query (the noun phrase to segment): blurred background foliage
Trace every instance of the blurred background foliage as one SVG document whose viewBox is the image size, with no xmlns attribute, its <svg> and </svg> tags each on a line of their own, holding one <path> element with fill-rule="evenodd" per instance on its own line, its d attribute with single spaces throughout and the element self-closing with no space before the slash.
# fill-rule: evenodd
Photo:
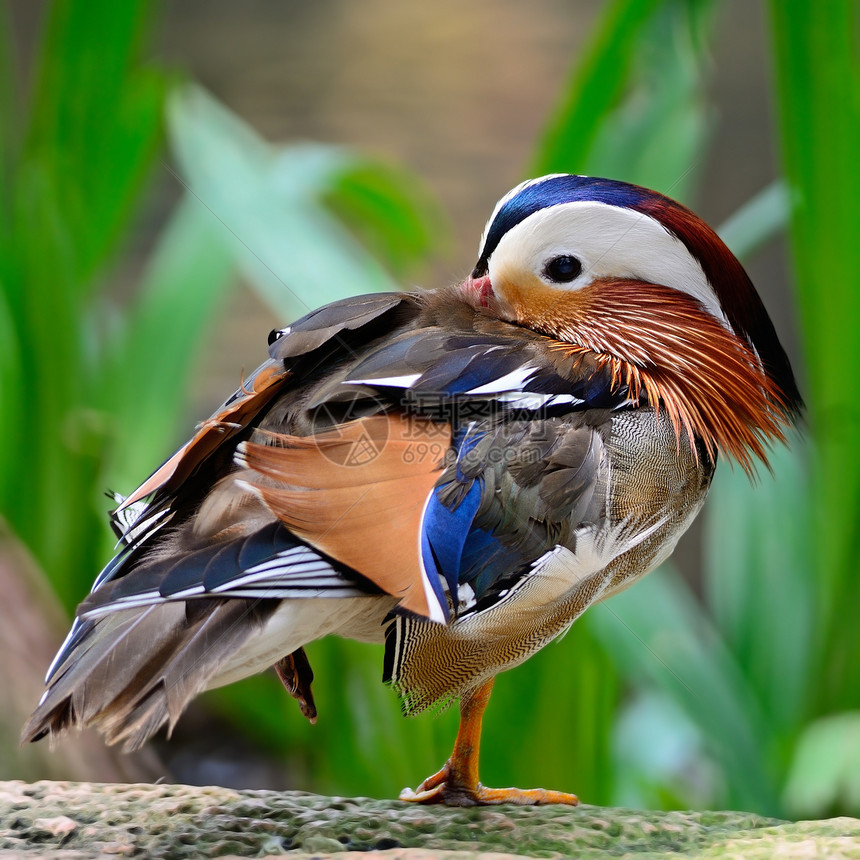
<svg viewBox="0 0 860 860">
<path fill-rule="evenodd" d="M 0 581 L 4 595 L 1 681 L 13 703 L 0 718 L 0 777 L 119 779 L 171 774 L 178 780 L 390 796 L 438 767 L 449 752 L 457 721 L 454 712 L 403 720 L 393 695 L 380 684 L 381 649 L 332 639 L 310 646 L 321 720 L 309 727 L 273 676 L 261 676 L 207 695 L 183 719 L 172 742 L 157 741 L 158 755 L 125 760 L 89 739 L 67 741 L 53 754 L 16 748 L 14 740 L 66 620 L 112 550 L 103 491 L 133 488 L 227 391 L 200 396 L 218 353 L 238 379 L 244 359 L 213 343 L 225 312 L 235 327 L 236 296 L 257 295 L 273 328 L 341 296 L 452 276 L 443 261 L 458 253 L 460 228 L 413 168 L 342 145 L 301 142 L 273 144 L 183 73 L 180 64 L 152 59 L 161 8 L 150 2 L 45 3 L 37 42 L 24 51 L 13 27 L 14 5 L 0 9 Z M 706 509 L 698 573 L 681 575 L 669 565 L 583 618 L 564 640 L 500 679 L 486 721 L 482 778 L 489 784 L 539 784 L 576 791 L 590 802 L 659 807 L 732 807 L 785 816 L 860 815 L 860 643 L 854 619 L 860 596 L 856 565 L 860 487 L 857 402 L 851 378 L 860 362 L 860 249 L 856 203 L 860 196 L 860 94 L 857 7 L 851 0 L 765 3 L 766 35 L 754 49 L 768 56 L 775 115 L 760 146 L 777 148 L 780 164 L 724 222 L 721 233 L 745 263 L 787 232 L 792 280 L 767 299 L 781 329 L 795 300 L 800 344 L 795 361 L 809 405 L 805 437 L 773 455 L 773 475 L 763 471 L 753 487 L 739 470 L 722 466 Z M 654 187 L 701 210 L 708 152 L 728 136 L 713 102 L 714 50 L 727 4 L 716 0 L 609 0 L 591 9 L 590 28 L 568 55 L 569 77 L 545 82 L 548 114 L 517 174 L 493 177 L 484 208 L 519 178 L 558 170 L 608 175 Z M 299 36 L 307 15 L 350 14 L 333 2 L 316 14 L 291 6 Z M 259 313 L 252 333 L 254 362 L 263 355 L 266 326 Z M 320 99 L 338 54 L 318 59 Z M 490 165 L 507 138 L 497 135 L 481 161 Z M 504 129 L 513 142 L 521 132 L 509 115 Z M 566 22 L 567 6 L 553 9 L 557 28 Z M 143 253 L 134 243 L 141 232 L 150 237 Z M 476 245 L 480 224 L 472 223 L 469 243 Z"/>
</svg>

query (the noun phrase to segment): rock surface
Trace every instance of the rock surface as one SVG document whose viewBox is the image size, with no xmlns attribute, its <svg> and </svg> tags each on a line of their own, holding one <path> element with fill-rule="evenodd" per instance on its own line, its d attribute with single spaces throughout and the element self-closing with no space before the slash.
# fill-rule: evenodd
<svg viewBox="0 0 860 860">
<path fill-rule="evenodd" d="M 238 791 L 214 787 L 197 788 L 180 785 L 124 785 L 48 782 L 29 783 L 0 781 L 0 858 L 35 856 L 67 860 L 98 857 L 270 857 L 274 856 L 359 858 L 398 860 L 537 857 L 748 858 L 860 858 L 860 820 L 844 818 L 818 822 L 788 823 L 744 813 L 720 812 L 683 813 L 646 812 L 588 806 L 568 807 L 449 809 L 359 798 L 332 798 L 294 792 Z"/>
</svg>

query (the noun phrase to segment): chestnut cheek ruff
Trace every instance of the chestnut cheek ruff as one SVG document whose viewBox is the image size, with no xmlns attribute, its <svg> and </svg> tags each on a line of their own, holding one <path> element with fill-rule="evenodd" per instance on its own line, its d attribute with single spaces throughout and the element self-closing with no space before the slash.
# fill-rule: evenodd
<svg viewBox="0 0 860 860">
<path fill-rule="evenodd" d="M 790 398 L 766 372 L 752 349 L 705 310 L 697 300 L 672 288 L 626 280 L 595 282 L 576 292 L 557 292 L 556 301 L 537 318 L 528 318 L 524 307 L 521 323 L 559 340 L 558 349 L 595 353 L 601 363 L 609 366 L 615 384 L 628 386 L 635 400 L 643 391 L 654 408 L 665 408 L 678 435 L 685 431 L 691 439 L 699 436 L 712 456 L 719 450 L 734 458 L 749 475 L 753 472 L 756 458 L 767 466 L 767 445 L 772 441 L 783 441 L 786 428 L 793 422 Z"/>
</svg>

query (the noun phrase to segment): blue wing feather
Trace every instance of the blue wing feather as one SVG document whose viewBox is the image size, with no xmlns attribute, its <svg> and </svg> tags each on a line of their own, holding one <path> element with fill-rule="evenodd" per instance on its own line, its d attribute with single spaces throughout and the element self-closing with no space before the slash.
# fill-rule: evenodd
<svg viewBox="0 0 860 860">
<path fill-rule="evenodd" d="M 475 433 L 470 426 L 459 429 L 453 441 L 457 454 L 457 464 L 454 481 L 457 485 L 452 493 L 451 482 L 437 487 L 428 500 L 422 522 L 421 545 L 425 569 L 437 594 L 442 598 L 442 581 L 446 583 L 456 605 L 460 585 L 470 584 L 478 601 L 503 577 L 522 567 L 527 560 L 517 548 L 505 545 L 497 536 L 476 524 L 475 519 L 481 505 L 484 484 L 480 477 L 470 477 L 461 468 L 464 459 L 483 437 L 483 433 Z"/>
<path fill-rule="evenodd" d="M 456 596 L 460 582 L 461 562 L 464 547 L 471 531 L 481 498 L 481 487 L 479 481 L 475 480 L 462 499 L 456 506 L 448 507 L 439 499 L 440 489 L 435 489 L 427 503 L 422 525 L 421 546 L 424 565 L 434 587 L 438 580 L 444 579 L 451 594 Z"/>
<path fill-rule="evenodd" d="M 499 538 L 487 530 L 475 527 L 469 533 L 461 554 L 460 580 L 471 585 L 475 593 L 475 600 L 481 600 L 496 582 L 522 567 L 527 561 L 517 548 L 505 545 Z"/>
</svg>

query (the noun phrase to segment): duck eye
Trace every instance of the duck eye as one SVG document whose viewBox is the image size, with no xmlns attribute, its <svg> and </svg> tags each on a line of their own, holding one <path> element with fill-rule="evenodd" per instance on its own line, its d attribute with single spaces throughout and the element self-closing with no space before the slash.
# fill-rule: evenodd
<svg viewBox="0 0 860 860">
<path fill-rule="evenodd" d="M 546 265 L 544 271 L 545 275 L 552 281 L 556 283 L 567 283 L 573 281 L 582 271 L 582 265 L 578 258 L 568 255 L 561 255 L 550 260 Z"/>
</svg>

